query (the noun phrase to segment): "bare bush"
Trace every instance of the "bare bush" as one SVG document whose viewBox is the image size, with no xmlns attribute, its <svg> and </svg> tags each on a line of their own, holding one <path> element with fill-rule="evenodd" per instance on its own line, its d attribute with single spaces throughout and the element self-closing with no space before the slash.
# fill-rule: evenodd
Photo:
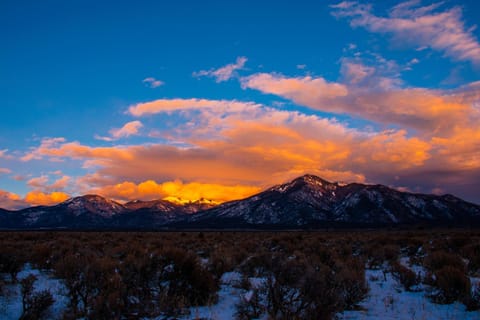
<svg viewBox="0 0 480 320">
<path fill-rule="evenodd" d="M 20 318 L 22 320 L 31 320 L 42 319 L 49 308 L 54 302 L 53 296 L 51 294 L 48 290 L 46 290 L 39 292 L 34 292 L 34 284 L 37 279 L 36 275 L 30 274 L 30 275 L 21 280 L 20 281 L 22 301 L 22 314 Z"/>
<path fill-rule="evenodd" d="M 401 283 L 406 291 L 412 291 L 412 287 L 419 284 L 421 279 L 410 269 L 409 268 L 402 265 L 397 261 L 391 263 L 391 271 L 394 278 Z"/>
<path fill-rule="evenodd" d="M 449 304 L 458 301 L 463 301 L 470 297 L 470 293 L 471 287 L 470 280 L 465 274 L 465 273 L 457 268 L 450 266 L 446 266 L 434 272 L 435 277 L 434 286 L 439 290 L 432 295 L 433 302 L 444 304 Z"/>
</svg>

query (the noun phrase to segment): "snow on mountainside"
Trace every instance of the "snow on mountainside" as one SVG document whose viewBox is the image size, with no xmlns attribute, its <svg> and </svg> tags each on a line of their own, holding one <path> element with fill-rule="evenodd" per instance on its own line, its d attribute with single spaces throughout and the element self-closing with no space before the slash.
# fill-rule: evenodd
<svg viewBox="0 0 480 320">
<path fill-rule="evenodd" d="M 86 212 L 92 212 L 98 214 L 103 217 L 111 217 L 116 214 L 121 213 L 125 211 L 125 207 L 117 202 L 107 199 L 97 195 L 87 195 L 83 196 L 72 198 L 58 205 L 60 206 L 64 206 L 76 216 Z"/>
<path fill-rule="evenodd" d="M 163 228 L 234 228 L 257 227 L 297 228 L 350 227 L 405 226 L 421 225 L 458 226 L 480 225 L 480 206 L 466 202 L 451 195 L 439 196 L 401 192 L 382 185 L 346 184 L 332 183 L 313 175 L 305 175 L 287 183 L 275 186 L 251 197 L 218 205 L 211 201 L 203 199 L 194 202 L 158 200 L 148 201 L 133 201 L 123 204 L 95 195 L 89 195 L 73 198 L 52 207 L 41 206 L 15 211 L 0 211 L 0 228 L 70 228 L 74 229 L 91 228 L 114 228 L 140 229 Z"/>
<path fill-rule="evenodd" d="M 148 209 L 153 210 L 157 210 L 165 212 L 172 212 L 178 210 L 178 205 L 168 201 L 162 200 L 143 201 L 139 200 L 133 200 L 135 201 L 128 202 L 124 204 L 125 207 L 130 210 Z"/>
<path fill-rule="evenodd" d="M 398 191 L 382 185 L 367 185 L 355 183 L 344 185 L 329 182 L 313 175 L 305 175 L 285 184 L 275 186 L 261 193 L 246 199 L 227 203 L 191 217 L 191 222 L 204 223 L 210 226 L 218 224 L 259 226 L 314 227 L 347 226 L 353 227 L 370 226 L 423 224 L 434 225 L 465 225 L 471 223 L 480 223 L 480 206 L 469 203 L 450 195 L 440 196 L 407 193 Z"/>
</svg>

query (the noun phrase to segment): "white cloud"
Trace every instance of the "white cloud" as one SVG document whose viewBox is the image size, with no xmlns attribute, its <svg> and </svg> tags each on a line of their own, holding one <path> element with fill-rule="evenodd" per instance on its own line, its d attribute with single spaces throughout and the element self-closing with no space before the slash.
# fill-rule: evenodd
<svg viewBox="0 0 480 320">
<path fill-rule="evenodd" d="M 150 88 L 156 88 L 161 86 L 164 85 L 164 82 L 156 79 L 153 77 L 148 77 L 141 81 Z"/>
<path fill-rule="evenodd" d="M 115 128 L 110 130 L 109 132 L 111 136 L 109 137 L 105 137 L 97 135 L 95 135 L 95 138 L 99 140 L 108 141 L 112 141 L 117 140 L 121 138 L 125 138 L 133 135 L 137 135 L 139 131 L 139 129 L 143 127 L 143 124 L 139 121 L 132 121 L 125 124 L 125 125 L 120 128 Z"/>
<path fill-rule="evenodd" d="M 234 76 L 236 71 L 242 69 L 247 61 L 247 57 L 238 57 L 235 63 L 229 64 L 218 69 L 202 70 L 198 72 L 194 72 L 193 75 L 195 77 L 200 77 L 204 76 L 211 77 L 215 78 L 217 83 L 229 80 Z"/>
<path fill-rule="evenodd" d="M 378 16 L 372 13 L 372 6 L 358 3 L 345 1 L 331 6 L 333 10 L 332 15 L 339 18 L 349 18 L 351 27 L 363 27 L 372 32 L 392 35 L 394 40 L 415 46 L 419 51 L 427 47 L 442 52 L 447 56 L 455 60 L 464 61 L 469 61 L 475 64 L 480 64 L 480 44 L 473 34 L 472 28 L 467 29 L 462 18 L 462 10 L 459 6 L 441 11 L 436 10 L 444 3 L 436 3 L 426 6 L 420 6 L 422 1 L 412 0 L 400 4 L 392 8 L 386 17 Z"/>
</svg>

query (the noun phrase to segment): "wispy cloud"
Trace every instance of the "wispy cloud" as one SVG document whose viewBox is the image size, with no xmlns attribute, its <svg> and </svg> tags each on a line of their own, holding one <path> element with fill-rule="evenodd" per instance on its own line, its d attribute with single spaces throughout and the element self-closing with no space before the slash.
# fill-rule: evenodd
<svg viewBox="0 0 480 320">
<path fill-rule="evenodd" d="M 215 78 L 217 83 L 229 80 L 234 76 L 237 70 L 241 70 L 244 66 L 247 61 L 247 57 L 238 57 L 235 63 L 229 64 L 217 69 L 203 70 L 193 73 L 193 77 L 201 77 L 206 76 Z"/>
<path fill-rule="evenodd" d="M 198 109 L 215 108 L 223 111 L 228 110 L 231 112 L 237 112 L 249 108 L 259 106 L 259 104 L 248 102 L 243 102 L 232 100 L 215 100 L 193 98 L 189 99 L 160 99 L 153 101 L 133 105 L 129 107 L 128 112 L 132 115 L 138 117 L 150 114 L 155 114 L 165 112 L 169 112 L 190 109 Z"/>
<path fill-rule="evenodd" d="M 373 64 L 368 64 L 357 58 L 345 58 L 341 60 L 341 82 L 329 82 L 321 77 L 289 77 L 276 73 L 257 73 L 241 79 L 241 83 L 244 88 L 255 89 L 267 94 L 274 94 L 292 101 L 297 104 L 305 106 L 322 111 L 359 117 L 385 125 L 399 125 L 404 128 L 433 133 L 442 132 L 447 135 L 455 126 L 473 127 L 480 119 L 479 109 L 474 107 L 478 103 L 479 85 L 475 83 L 449 91 L 412 87 L 405 87 L 399 73 L 404 67 L 400 66 L 393 61 L 388 60 L 376 55 Z"/>
<path fill-rule="evenodd" d="M 0 150 L 0 159 L 6 159 L 8 160 L 13 159 L 13 156 L 9 155 L 8 153 L 8 149 L 2 149 L 4 150 Z"/>
<path fill-rule="evenodd" d="M 96 135 L 95 136 L 96 139 L 106 141 L 113 141 L 117 140 L 121 138 L 125 138 L 134 135 L 138 135 L 139 131 L 143 126 L 143 125 L 140 121 L 136 120 L 137 121 L 132 121 L 125 124 L 125 125 L 120 128 L 116 128 L 112 129 L 109 131 L 110 135 L 111 136 L 107 137 Z"/>
<path fill-rule="evenodd" d="M 10 169 L 6 168 L 1 168 L 0 166 L 0 174 L 8 174 L 12 172 Z"/>
<path fill-rule="evenodd" d="M 443 2 L 421 7 L 421 0 L 412 0 L 400 4 L 392 8 L 387 16 L 379 16 L 374 14 L 371 5 L 348 1 L 341 2 L 331 6 L 334 17 L 350 19 L 351 27 L 363 27 L 372 32 L 392 35 L 394 40 L 400 42 L 412 45 L 422 49 L 427 47 L 442 52 L 447 56 L 455 60 L 464 61 L 469 61 L 477 65 L 480 65 L 480 44 L 472 32 L 474 27 L 467 28 L 462 17 L 462 7 L 454 7 L 440 11 Z"/>
<path fill-rule="evenodd" d="M 54 138 L 46 138 L 42 139 L 41 144 L 39 147 L 31 149 L 30 152 L 28 152 L 23 156 L 19 159 L 23 162 L 27 162 L 33 160 L 39 160 L 42 158 L 41 151 L 43 149 L 49 149 L 49 148 L 59 144 L 66 141 L 65 138 L 61 137 L 56 137 Z"/>
<path fill-rule="evenodd" d="M 147 86 L 151 88 L 156 88 L 161 86 L 164 85 L 164 82 L 156 79 L 153 77 L 148 77 L 142 80 L 142 82 Z"/>
</svg>

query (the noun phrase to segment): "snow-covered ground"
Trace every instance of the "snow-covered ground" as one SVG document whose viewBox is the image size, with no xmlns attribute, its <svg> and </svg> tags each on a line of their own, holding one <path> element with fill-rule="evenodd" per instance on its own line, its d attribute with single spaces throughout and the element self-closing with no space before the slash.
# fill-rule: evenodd
<svg viewBox="0 0 480 320">
<path fill-rule="evenodd" d="M 190 315 L 180 318 L 185 320 L 190 319 L 235 319 L 236 305 L 239 301 L 242 290 L 234 287 L 241 281 L 241 274 L 237 272 L 228 272 L 222 275 L 220 290 L 218 294 L 218 301 L 215 305 L 199 307 L 194 307 L 190 309 Z"/>
<path fill-rule="evenodd" d="M 432 303 L 428 298 L 424 290 L 416 292 L 408 292 L 393 278 L 391 273 L 385 273 L 381 270 L 367 270 L 366 275 L 370 289 L 368 297 L 360 305 L 363 310 L 359 311 L 348 311 L 338 314 L 338 319 L 403 319 L 407 320 L 418 319 L 428 319 L 445 320 L 462 319 L 469 320 L 480 319 L 480 315 L 479 311 L 473 312 L 467 312 L 465 306 L 458 302 L 448 305 L 441 305 Z"/>
<path fill-rule="evenodd" d="M 47 318 L 50 319 L 61 319 L 62 314 L 68 304 L 69 300 L 65 295 L 66 289 L 60 280 L 54 278 L 46 272 L 31 268 L 30 264 L 26 263 L 22 271 L 18 273 L 17 278 L 19 281 L 25 278 L 31 274 L 35 275 L 37 279 L 34 284 L 34 292 L 49 290 L 53 297 L 55 302 L 50 308 Z M 10 284 L 5 286 L 5 294 L 0 295 L 0 319 L 10 320 L 11 319 L 19 319 L 22 313 L 21 290 L 19 284 L 12 285 Z"/>
<path fill-rule="evenodd" d="M 366 270 L 366 276 L 370 290 L 367 298 L 360 304 L 361 310 L 347 311 L 337 314 L 337 319 L 403 319 L 407 320 L 418 319 L 431 319 L 446 320 L 457 319 L 476 320 L 480 319 L 480 311 L 467 312 L 464 305 L 457 302 L 449 305 L 441 305 L 432 303 L 427 296 L 427 288 L 422 285 L 418 286 L 418 292 L 407 292 L 393 277 L 391 273 L 382 270 L 387 268 L 386 264 L 385 267 L 379 270 Z M 248 292 L 238 286 L 243 276 L 237 272 L 226 272 L 221 279 L 221 286 L 218 295 L 218 302 L 209 306 L 195 307 L 190 308 L 190 314 L 177 319 L 185 320 L 190 319 L 206 319 L 219 320 L 235 318 L 236 306 L 240 300 L 241 295 L 248 296 Z M 50 290 L 55 300 L 47 319 L 59 319 L 68 304 L 68 299 L 65 295 L 65 288 L 60 280 L 54 278 L 46 272 L 31 268 L 28 263 L 18 275 L 19 280 L 24 278 L 33 273 L 38 279 L 35 283 L 35 291 Z M 7 294 L 0 296 L 0 319 L 18 319 L 22 311 L 20 289 L 20 285 L 6 285 Z M 422 266 L 408 266 L 408 259 L 400 259 L 402 264 L 409 267 L 418 274 L 424 274 Z M 262 278 L 253 278 L 249 281 L 254 288 L 262 284 Z M 480 278 L 471 278 L 472 284 L 480 282 Z"/>
</svg>

